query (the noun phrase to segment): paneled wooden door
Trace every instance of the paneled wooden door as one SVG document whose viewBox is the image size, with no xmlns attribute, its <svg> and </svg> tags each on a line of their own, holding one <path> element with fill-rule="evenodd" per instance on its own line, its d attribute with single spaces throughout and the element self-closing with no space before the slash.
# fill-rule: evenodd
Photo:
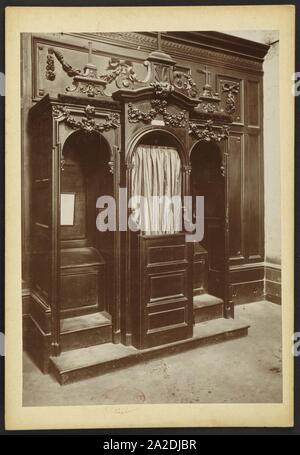
<svg viewBox="0 0 300 455">
<path fill-rule="evenodd" d="M 140 349 L 161 345 L 191 337 L 193 330 L 192 293 L 192 280 L 191 243 L 185 242 L 185 234 L 180 234 L 149 236 L 140 234 L 138 238 L 139 276 L 139 292 L 134 307 L 134 325 L 135 329 L 134 344 Z"/>
</svg>

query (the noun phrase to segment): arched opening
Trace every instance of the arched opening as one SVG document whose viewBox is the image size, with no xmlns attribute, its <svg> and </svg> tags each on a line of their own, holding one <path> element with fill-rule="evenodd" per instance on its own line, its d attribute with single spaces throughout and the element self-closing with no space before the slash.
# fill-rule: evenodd
<svg viewBox="0 0 300 455">
<path fill-rule="evenodd" d="M 204 196 L 204 237 L 200 244 L 195 245 L 195 255 L 202 256 L 201 265 L 197 264 L 197 258 L 194 270 L 194 294 L 206 293 L 223 298 L 224 298 L 224 272 L 225 250 L 225 233 L 224 229 L 225 211 L 225 189 L 224 178 L 222 174 L 222 157 L 220 149 L 216 143 L 200 141 L 193 147 L 190 158 L 192 170 L 191 171 L 191 190 L 194 207 L 196 196 Z"/>
<path fill-rule="evenodd" d="M 97 311 L 110 311 L 110 305 L 113 300 L 113 280 L 106 280 L 107 275 L 113 276 L 113 269 L 114 233 L 109 231 L 99 232 L 96 226 L 97 211 L 96 202 L 101 195 L 113 195 L 113 178 L 108 165 L 110 157 L 109 148 L 103 137 L 95 133 L 87 134 L 83 132 L 76 131 L 67 138 L 62 151 L 63 158 L 60 179 L 60 190 L 61 194 L 60 203 L 61 222 L 60 228 L 61 250 L 61 312 L 64 317 L 74 316 Z"/>
</svg>

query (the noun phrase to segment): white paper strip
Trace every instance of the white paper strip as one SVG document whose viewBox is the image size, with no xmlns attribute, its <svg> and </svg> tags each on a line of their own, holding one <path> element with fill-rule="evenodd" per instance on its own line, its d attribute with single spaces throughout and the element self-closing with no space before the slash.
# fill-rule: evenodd
<svg viewBox="0 0 300 455">
<path fill-rule="evenodd" d="M 63 226 L 70 226 L 74 225 L 74 216 L 75 198 L 75 194 L 71 193 L 62 193 L 61 195 L 60 216 L 60 224 Z"/>
</svg>

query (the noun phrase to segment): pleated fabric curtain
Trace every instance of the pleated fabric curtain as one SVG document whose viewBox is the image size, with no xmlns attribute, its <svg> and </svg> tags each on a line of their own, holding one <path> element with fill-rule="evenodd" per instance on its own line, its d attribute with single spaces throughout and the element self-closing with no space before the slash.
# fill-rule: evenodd
<svg viewBox="0 0 300 455">
<path fill-rule="evenodd" d="M 181 162 L 177 149 L 172 147 L 147 145 L 142 145 L 137 147 L 133 155 L 133 161 L 131 197 L 132 218 L 136 224 L 147 235 L 170 234 L 181 231 Z"/>
</svg>

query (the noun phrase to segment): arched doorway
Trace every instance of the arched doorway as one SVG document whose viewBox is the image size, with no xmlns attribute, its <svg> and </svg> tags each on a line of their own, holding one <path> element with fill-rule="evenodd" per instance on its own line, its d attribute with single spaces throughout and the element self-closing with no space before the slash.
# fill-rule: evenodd
<svg viewBox="0 0 300 455">
<path fill-rule="evenodd" d="M 213 142 L 198 141 L 193 148 L 190 156 L 191 168 L 191 192 L 194 200 L 198 196 L 204 196 L 204 237 L 201 243 L 196 246 L 196 254 L 202 254 L 203 258 L 201 268 L 196 266 L 195 269 L 198 276 L 194 276 L 194 289 L 196 284 L 201 292 L 224 299 L 225 285 L 225 180 L 223 174 L 223 166 L 221 150 L 217 144 Z"/>
<path fill-rule="evenodd" d="M 104 138 L 96 133 L 85 133 L 77 130 L 69 136 L 65 142 L 62 152 L 62 162 L 60 178 L 60 212 L 61 216 L 60 231 L 61 259 L 61 289 L 60 308 L 61 316 L 65 318 L 100 312 L 111 313 L 113 302 L 113 278 L 114 232 L 107 231 L 99 232 L 96 226 L 97 211 L 96 202 L 101 195 L 113 195 L 113 178 L 110 172 L 108 163 L 110 158 L 109 147 Z"/>
</svg>

